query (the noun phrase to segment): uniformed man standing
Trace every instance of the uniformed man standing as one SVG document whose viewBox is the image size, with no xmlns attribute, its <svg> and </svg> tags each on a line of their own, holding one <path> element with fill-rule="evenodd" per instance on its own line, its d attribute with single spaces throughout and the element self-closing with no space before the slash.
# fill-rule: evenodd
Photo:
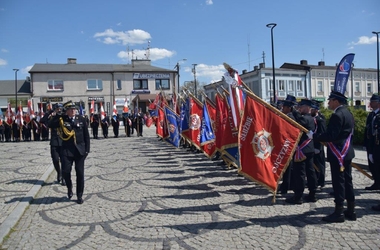
<svg viewBox="0 0 380 250">
<path fill-rule="evenodd" d="M 286 199 L 286 202 L 293 204 L 302 204 L 304 200 L 308 202 L 315 202 L 317 201 L 316 197 L 317 181 L 315 170 L 313 164 L 314 147 L 313 140 L 313 134 L 311 133 L 315 131 L 315 123 L 314 119 L 310 116 L 310 109 L 312 105 L 311 100 L 303 99 L 299 102 L 299 111 L 293 111 L 292 113 L 298 123 L 307 129 L 309 133 L 304 133 L 300 140 L 293 158 L 293 167 L 294 189 L 294 196 Z M 309 190 L 309 194 L 303 198 L 303 194 L 305 187 L 305 176 L 307 180 L 307 185 Z"/>
<path fill-rule="evenodd" d="M 137 136 L 141 136 L 142 138 L 143 134 L 141 133 L 143 133 L 144 117 L 144 113 L 143 115 L 142 111 L 140 107 L 139 111 L 136 116 L 136 122 Z"/>
<path fill-rule="evenodd" d="M 106 112 L 105 114 L 105 118 L 101 121 L 101 125 L 102 131 L 104 138 L 108 138 L 108 128 L 110 124 L 109 117 L 109 115 L 108 117 Z"/>
<path fill-rule="evenodd" d="M 62 185 L 66 185 L 65 182 L 64 178 L 62 177 L 61 162 L 61 158 L 60 156 L 62 144 L 62 140 L 58 134 L 57 130 L 59 129 L 57 128 L 50 128 L 51 129 L 50 144 L 50 149 L 52 161 L 57 174 L 57 183 L 61 183 Z M 53 118 L 53 116 L 60 115 L 62 115 L 62 111 L 63 105 L 59 103 L 58 103 L 53 106 L 53 112 L 46 113 L 46 115 L 41 119 L 49 125 L 49 120 Z"/>
<path fill-rule="evenodd" d="M 66 182 L 68 198 L 70 199 L 73 195 L 72 187 L 71 172 L 74 161 L 75 163 L 76 178 L 77 182 L 76 184 L 77 204 L 83 204 L 84 178 L 84 166 L 85 160 L 90 150 L 90 138 L 88 128 L 84 117 L 76 114 L 76 110 L 77 108 L 73 102 L 69 101 L 63 105 L 64 110 L 66 113 L 62 116 L 55 115 L 52 119 L 49 120 L 49 127 L 53 128 L 57 128 L 62 140 L 61 158 L 62 162 L 62 175 Z"/>
<path fill-rule="evenodd" d="M 375 131 L 373 131 L 373 127 L 374 117 L 379 113 L 380 101 L 380 96 L 374 93 L 370 99 L 370 103 L 369 105 L 372 110 L 373 111 L 368 114 L 366 121 L 366 125 L 364 135 L 364 141 L 363 145 L 366 149 L 367 151 L 368 165 L 371 173 L 374 180 L 374 183 L 370 186 L 364 188 L 367 190 L 380 190 L 380 165 L 376 166 L 374 163 L 373 158 L 373 153 L 371 157 L 370 158 L 370 154 L 368 150 L 371 145 L 370 145 L 374 139 Z"/>
<path fill-rule="evenodd" d="M 119 124 L 120 126 L 119 122 L 120 121 L 119 119 L 119 115 L 117 114 L 115 114 L 111 120 L 113 129 L 114 137 L 117 138 L 119 134 Z"/>
<path fill-rule="evenodd" d="M 328 222 L 344 222 L 346 218 L 350 220 L 356 220 L 355 205 L 355 198 L 352 180 L 352 169 L 351 165 L 352 159 L 356 156 L 352 145 L 354 128 L 354 118 L 352 114 L 345 105 L 347 104 L 347 99 L 342 93 L 332 91 L 328 99 L 328 108 L 334 111 L 330 118 L 326 131 L 320 135 L 316 135 L 315 139 L 321 142 L 326 142 L 328 147 L 327 150 L 327 158 L 330 164 L 333 189 L 334 190 L 335 204 L 335 209 L 333 213 L 323 218 L 322 220 Z M 343 211 L 344 200 L 347 200 L 347 210 Z"/>
</svg>

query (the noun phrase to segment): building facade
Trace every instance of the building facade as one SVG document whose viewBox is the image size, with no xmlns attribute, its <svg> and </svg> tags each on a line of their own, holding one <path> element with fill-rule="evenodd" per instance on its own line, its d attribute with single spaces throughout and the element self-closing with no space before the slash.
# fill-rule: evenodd
<svg viewBox="0 0 380 250">
<path fill-rule="evenodd" d="M 147 106 L 161 90 L 167 93 L 171 93 L 175 91 L 177 71 L 160 68 L 151 66 L 150 60 L 132 60 L 131 64 L 78 64 L 74 58 L 69 58 L 66 64 L 35 64 L 29 72 L 31 77 L 32 95 L 33 103 L 35 110 L 42 106 L 45 111 L 48 103 L 64 103 L 71 100 L 81 106 L 88 115 L 92 100 L 95 104 L 95 112 L 100 110 L 101 104 L 107 113 L 112 113 L 113 106 L 115 101 L 118 113 L 121 114 L 126 101 L 130 110 L 141 108 L 143 112 L 147 112 Z"/>
</svg>

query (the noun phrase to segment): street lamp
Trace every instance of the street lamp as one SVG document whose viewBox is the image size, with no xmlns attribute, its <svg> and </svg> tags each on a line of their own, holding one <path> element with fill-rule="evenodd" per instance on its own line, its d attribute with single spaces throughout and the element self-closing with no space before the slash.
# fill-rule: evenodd
<svg viewBox="0 0 380 250">
<path fill-rule="evenodd" d="M 273 99 L 272 103 L 275 104 L 276 94 L 276 88 L 275 83 L 276 85 L 275 78 L 275 71 L 274 54 L 274 45 L 273 36 L 273 32 L 274 26 L 275 28 L 277 24 L 275 23 L 270 23 L 266 25 L 266 27 L 271 28 L 271 38 L 272 56 L 272 63 L 273 81 Z"/>
<path fill-rule="evenodd" d="M 192 72 L 194 75 L 194 92 L 196 98 L 197 96 L 197 90 L 196 75 L 196 68 L 197 64 L 192 64 L 193 66 Z"/>
<path fill-rule="evenodd" d="M 380 92 L 380 78 L 379 80 L 380 76 L 379 61 L 379 34 L 380 32 L 377 32 L 373 31 L 372 33 L 376 35 L 377 37 L 377 72 L 378 88 L 378 92 Z"/>
<path fill-rule="evenodd" d="M 15 103 L 16 101 L 15 108 L 15 113 L 17 113 L 17 94 L 18 90 L 17 85 L 17 72 L 20 70 L 18 69 L 13 69 L 15 72 Z"/>
<path fill-rule="evenodd" d="M 176 66 L 177 72 L 177 79 L 178 77 L 177 81 L 178 80 L 177 84 L 178 88 L 177 92 L 179 95 L 180 89 L 180 62 L 186 61 L 187 60 L 186 58 L 178 61 L 177 62 Z"/>
</svg>

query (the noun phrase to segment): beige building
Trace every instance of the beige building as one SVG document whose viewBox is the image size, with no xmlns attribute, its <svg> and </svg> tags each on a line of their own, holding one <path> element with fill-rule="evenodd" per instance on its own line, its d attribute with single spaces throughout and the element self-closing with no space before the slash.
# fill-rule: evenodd
<svg viewBox="0 0 380 250">
<path fill-rule="evenodd" d="M 71 100 L 79 105 L 81 104 L 86 113 L 89 113 L 90 106 L 92 101 L 96 102 L 95 111 L 100 109 L 101 104 L 105 111 L 112 114 L 113 105 L 115 100 L 119 115 L 121 114 L 126 101 L 130 110 L 141 108 L 143 112 L 146 112 L 149 101 L 153 101 L 157 93 L 163 90 L 169 98 L 174 90 L 175 91 L 177 71 L 160 68 L 151 66 L 151 60 L 132 60 L 131 64 L 78 64 L 76 59 L 70 57 L 65 64 L 35 64 L 30 71 L 33 104 L 36 111 L 41 104 L 46 111 L 46 104 L 59 102 L 64 103 Z"/>
</svg>

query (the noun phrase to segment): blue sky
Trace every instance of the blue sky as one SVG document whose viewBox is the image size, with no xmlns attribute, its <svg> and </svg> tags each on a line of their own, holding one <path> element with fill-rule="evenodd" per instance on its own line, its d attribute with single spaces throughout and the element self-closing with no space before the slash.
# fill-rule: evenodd
<svg viewBox="0 0 380 250">
<path fill-rule="evenodd" d="M 376 36 L 371 31 L 380 31 L 380 0 L 344 0 L 294 1 L 276 0 L 267 1 L 249 0 L 111 0 L 67 0 L 63 1 L 41 0 L 1 0 L 0 5 L 0 80 L 10 80 L 15 78 L 13 68 L 19 68 L 18 79 L 24 79 L 29 75 L 28 70 L 36 63 L 66 63 L 67 58 L 77 58 L 77 63 L 94 63 L 117 64 L 130 63 L 133 50 L 133 58 L 147 58 L 146 48 L 150 48 L 149 56 L 153 66 L 171 69 L 180 61 L 180 83 L 193 80 L 192 64 L 196 64 L 196 74 L 198 81 L 205 83 L 220 80 L 224 72 L 223 62 L 226 62 L 239 71 L 252 69 L 264 60 L 268 67 L 272 67 L 271 40 L 270 28 L 265 27 L 269 22 L 278 24 L 273 30 L 274 37 L 275 67 L 280 67 L 284 62 L 297 63 L 304 59 L 310 64 L 316 64 L 322 60 L 328 65 L 335 65 L 346 53 L 355 53 L 354 65 L 358 68 L 377 68 Z"/>
</svg>

